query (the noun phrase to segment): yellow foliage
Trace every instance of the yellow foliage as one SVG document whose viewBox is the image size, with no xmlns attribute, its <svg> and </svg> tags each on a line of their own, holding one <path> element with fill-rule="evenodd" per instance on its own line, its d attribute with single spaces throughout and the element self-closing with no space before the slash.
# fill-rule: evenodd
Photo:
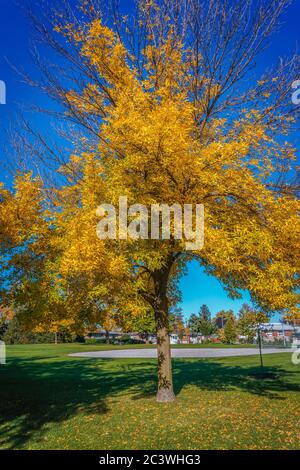
<svg viewBox="0 0 300 470">
<path fill-rule="evenodd" d="M 248 289 L 255 300 L 266 310 L 294 309 L 299 301 L 300 232 L 299 215 L 300 203 L 294 196 L 279 195 L 269 187 L 278 171 L 278 161 L 288 166 L 295 157 L 295 149 L 275 142 L 264 119 L 266 109 L 249 108 L 241 111 L 240 118 L 229 122 L 224 116 L 212 116 L 206 129 L 201 127 L 201 116 L 211 100 L 221 92 L 219 83 L 209 84 L 205 77 L 200 77 L 204 87 L 198 100 L 190 99 L 195 79 L 191 65 L 202 57 L 194 57 L 177 38 L 171 20 L 167 18 L 168 32 L 158 45 L 151 36 L 143 53 L 145 67 L 140 75 L 134 65 L 134 59 L 116 33 L 99 19 L 80 26 L 69 24 L 56 26 L 56 32 L 65 35 L 72 44 L 79 49 L 82 60 L 92 65 L 98 77 L 97 84 L 89 83 L 80 91 L 69 90 L 64 97 L 77 112 L 99 116 L 98 145 L 91 148 L 87 138 L 80 143 L 85 150 L 72 155 L 68 163 L 58 170 L 66 176 L 68 184 L 55 192 L 55 205 L 46 210 L 40 181 L 29 174 L 17 176 L 14 193 L 0 188 L 3 201 L 0 206 L 1 242 L 17 244 L 30 240 L 35 254 L 45 253 L 46 259 L 39 265 L 42 280 L 38 286 L 30 283 L 31 295 L 36 301 L 30 310 L 36 312 L 38 307 L 43 314 L 32 314 L 30 322 L 43 323 L 51 328 L 62 320 L 78 329 L 85 325 L 108 321 L 111 314 L 121 322 L 126 322 L 126 316 L 137 315 L 147 308 L 144 293 L 153 294 L 152 278 L 172 257 L 183 251 L 181 241 L 136 240 L 129 243 L 97 239 L 95 209 L 103 202 L 117 204 L 119 197 L 126 195 L 129 203 L 205 204 L 205 248 L 171 267 L 170 279 L 176 279 L 187 259 L 195 256 L 206 270 L 219 278 L 233 295 L 240 289 Z M 286 132 L 287 120 L 282 119 L 282 133 Z M 144 8 L 158 8 L 150 2 Z M 26 281 L 21 287 L 26 291 Z"/>
</svg>

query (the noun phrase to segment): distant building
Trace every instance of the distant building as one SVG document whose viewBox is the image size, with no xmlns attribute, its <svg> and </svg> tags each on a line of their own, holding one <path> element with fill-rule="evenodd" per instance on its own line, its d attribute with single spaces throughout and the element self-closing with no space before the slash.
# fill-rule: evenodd
<svg viewBox="0 0 300 470">
<path fill-rule="evenodd" d="M 269 323 L 265 323 L 260 325 L 262 339 L 266 342 L 285 341 L 292 342 L 294 338 L 300 338 L 300 326 L 296 326 L 284 323 L 277 322 L 271 322 Z"/>
<path fill-rule="evenodd" d="M 122 330 L 119 328 L 114 329 L 111 331 L 107 331 L 101 328 L 97 328 L 96 330 L 87 334 L 87 338 L 98 339 L 107 339 L 107 338 L 111 339 L 115 339 L 123 334 Z"/>
<path fill-rule="evenodd" d="M 179 335 L 175 334 L 170 334 L 170 344 L 178 344 L 179 342 Z"/>
</svg>

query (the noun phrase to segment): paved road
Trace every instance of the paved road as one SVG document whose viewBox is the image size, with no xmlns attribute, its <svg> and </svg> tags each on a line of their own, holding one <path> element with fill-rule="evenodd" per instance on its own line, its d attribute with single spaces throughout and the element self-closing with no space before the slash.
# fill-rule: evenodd
<svg viewBox="0 0 300 470">
<path fill-rule="evenodd" d="M 247 356 L 259 354 L 259 350 L 256 348 L 184 348 L 180 349 L 172 349 L 172 357 L 177 358 L 212 358 L 219 357 L 242 356 Z M 108 350 L 104 351 L 82 352 L 70 354 L 68 356 L 99 358 L 157 358 L 157 349 L 124 349 L 122 350 Z M 277 349 L 270 348 L 263 350 L 263 354 L 271 354 L 285 352 L 292 352 L 292 349 Z"/>
</svg>

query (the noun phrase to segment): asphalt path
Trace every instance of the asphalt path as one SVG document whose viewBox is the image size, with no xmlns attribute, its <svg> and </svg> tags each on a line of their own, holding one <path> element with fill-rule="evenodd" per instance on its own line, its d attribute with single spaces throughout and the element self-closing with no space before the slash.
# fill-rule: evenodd
<svg viewBox="0 0 300 470">
<path fill-rule="evenodd" d="M 211 358 L 241 356 L 250 356 L 259 354 L 259 348 L 175 348 L 170 350 L 173 358 Z M 116 358 L 120 359 L 124 358 L 157 358 L 157 352 L 156 348 L 150 349 L 130 349 L 108 350 L 85 352 L 81 352 L 69 354 L 69 356 L 78 357 L 103 358 Z M 282 349 L 268 348 L 262 350 L 262 354 L 273 354 L 285 352 L 293 352 L 293 349 Z"/>
</svg>

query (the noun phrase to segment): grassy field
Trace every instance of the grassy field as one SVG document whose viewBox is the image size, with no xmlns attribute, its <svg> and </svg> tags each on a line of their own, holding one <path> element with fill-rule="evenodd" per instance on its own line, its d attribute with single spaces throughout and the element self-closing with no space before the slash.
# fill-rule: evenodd
<svg viewBox="0 0 300 470">
<path fill-rule="evenodd" d="M 7 365 L 0 365 L 0 449 L 202 449 L 300 449 L 300 366 L 292 365 L 289 352 L 265 356 L 266 371 L 265 378 L 259 377 L 258 356 L 211 359 L 177 359 L 173 361 L 174 379 L 177 401 L 171 404 L 157 404 L 155 400 L 156 378 L 156 361 L 144 359 L 107 359 L 71 358 L 66 354 L 73 352 L 108 348 L 104 346 L 66 344 L 62 345 L 29 345 L 8 347 Z"/>
</svg>

